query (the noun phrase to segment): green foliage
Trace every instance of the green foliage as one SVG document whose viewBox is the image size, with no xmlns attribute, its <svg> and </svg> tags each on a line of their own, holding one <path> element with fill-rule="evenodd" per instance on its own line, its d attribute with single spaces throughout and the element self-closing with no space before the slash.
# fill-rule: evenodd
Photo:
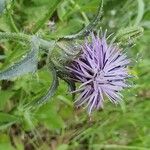
<svg viewBox="0 0 150 150">
<path fill-rule="evenodd" d="M 87 116 L 84 109 L 74 109 L 73 105 L 73 101 L 68 91 L 68 86 L 65 82 L 61 80 L 56 94 L 50 100 L 48 92 L 57 87 L 57 81 L 54 87 L 49 86 L 56 80 L 56 72 L 52 72 L 51 60 L 46 58 L 45 53 L 52 52 L 52 61 L 60 67 L 58 62 L 63 61 L 58 59 L 62 55 L 62 51 L 66 52 L 61 59 L 74 58 L 72 49 L 73 45 L 76 41 L 73 41 L 68 47 L 68 42 L 56 41 L 60 38 L 65 37 L 76 33 L 89 25 L 90 21 L 95 17 L 100 0 L 21 0 L 7 1 L 7 8 L 4 0 L 0 0 L 0 71 L 5 70 L 6 74 L 9 72 L 7 79 L 11 81 L 0 81 L 0 149 L 12 150 L 33 149 L 46 150 L 50 149 L 63 150 L 81 150 L 118 149 L 149 150 L 150 137 L 149 133 L 150 121 L 149 117 L 150 111 L 150 105 L 149 101 L 150 95 L 150 82 L 149 78 L 150 74 L 149 70 L 150 62 L 149 44 L 150 38 L 150 4 L 149 0 L 104 0 L 103 15 L 101 19 L 93 29 L 96 31 L 102 27 L 103 32 L 106 28 L 108 33 L 114 33 L 118 42 L 122 42 L 122 45 L 127 47 L 127 53 L 134 63 L 130 71 L 135 75 L 134 84 L 132 88 L 124 92 L 124 102 L 119 106 L 115 107 L 105 101 L 104 110 L 94 113 L 92 117 Z M 50 102 L 40 107 L 30 107 L 37 106 L 38 101 L 43 102 L 43 95 L 47 97 Z M 26 66 L 26 72 L 30 73 L 20 77 L 21 65 Z M 11 71 L 8 69 L 16 63 L 19 64 L 15 70 Z M 39 43 L 35 52 L 31 43 L 35 44 Z M 32 38 L 33 33 L 36 33 L 36 43 Z M 11 79 L 15 76 L 19 76 L 17 79 Z M 30 57 L 32 53 L 36 57 Z M 70 88 L 74 88 L 70 82 Z M 60 76 L 66 81 L 67 78 Z M 132 48 L 130 44 L 135 44 Z M 46 67 L 46 63 L 51 66 Z M 13 35 L 7 34 L 13 32 Z M 55 94 L 51 93 L 50 97 Z M 36 69 L 36 73 L 32 73 Z M 54 49 L 55 44 L 57 45 Z"/>
<path fill-rule="evenodd" d="M 38 112 L 36 114 L 37 119 L 41 121 L 42 122 L 44 122 L 45 126 L 49 129 L 56 129 L 63 128 L 65 127 L 64 123 L 62 119 L 57 112 L 57 107 L 54 106 L 56 105 L 49 106 L 51 105 L 46 105 L 44 106 L 38 110 Z"/>
<path fill-rule="evenodd" d="M 1 130 L 8 127 L 13 124 L 19 121 L 17 117 L 14 116 L 7 113 L 2 113 L 1 111 L 0 116 L 0 128 Z"/>
<path fill-rule="evenodd" d="M 12 91 L 1 91 L 0 95 L 1 93 L 0 100 L 0 110 L 3 110 L 4 109 L 7 102 L 13 95 L 15 93 Z"/>
</svg>

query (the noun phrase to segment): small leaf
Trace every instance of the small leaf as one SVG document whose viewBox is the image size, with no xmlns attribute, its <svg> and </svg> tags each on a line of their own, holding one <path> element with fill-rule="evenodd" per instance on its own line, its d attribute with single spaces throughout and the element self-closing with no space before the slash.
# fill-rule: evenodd
<svg viewBox="0 0 150 150">
<path fill-rule="evenodd" d="M 0 112 L 0 129 L 4 129 L 10 126 L 14 123 L 18 122 L 19 120 L 17 117 L 6 113 Z"/>
<path fill-rule="evenodd" d="M 45 105 L 40 108 L 36 113 L 36 115 L 35 113 L 37 120 L 38 118 L 39 122 L 43 122 L 47 128 L 52 129 L 63 128 L 65 126 L 63 121 L 59 114 L 58 115 L 57 109 L 57 105 L 56 107 L 54 103 L 49 104 L 51 105 Z"/>
<path fill-rule="evenodd" d="M 56 97 L 66 104 L 71 107 L 73 107 L 73 103 L 68 99 L 62 95 L 59 95 Z"/>
<path fill-rule="evenodd" d="M 14 122 L 18 121 L 17 117 L 14 116 L 7 113 L 0 112 L 0 125 L 1 123 L 10 122 Z"/>
<path fill-rule="evenodd" d="M 5 106 L 7 101 L 11 98 L 14 93 L 9 91 L 0 91 L 0 110 L 3 110 Z"/>
</svg>

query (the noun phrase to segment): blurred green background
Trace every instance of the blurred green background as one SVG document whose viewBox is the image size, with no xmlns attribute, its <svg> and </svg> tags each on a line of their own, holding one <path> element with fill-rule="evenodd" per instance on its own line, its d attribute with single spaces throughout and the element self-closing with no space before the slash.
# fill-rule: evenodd
<svg viewBox="0 0 150 150">
<path fill-rule="evenodd" d="M 135 41 L 135 45 L 127 50 L 129 56 L 132 60 L 133 64 L 131 71 L 135 76 L 132 87 L 124 92 L 124 101 L 121 105 L 115 106 L 106 101 L 103 110 L 94 113 L 90 118 L 85 110 L 81 109 L 75 109 L 70 95 L 68 91 L 67 85 L 64 81 L 60 81 L 59 88 L 55 96 L 51 99 L 49 103 L 43 106 L 38 110 L 32 112 L 24 105 L 32 100 L 42 95 L 47 89 L 51 82 L 51 78 L 46 68 L 44 54 L 39 58 L 38 71 L 34 74 L 28 74 L 10 81 L 0 81 L 0 150 L 50 150 L 105 150 L 109 149 L 120 150 L 150 150 L 150 92 L 150 54 L 149 50 L 150 36 L 150 0 L 104 0 L 104 7 L 103 18 L 96 28 L 108 29 L 108 33 L 115 33 L 120 29 L 128 27 L 140 26 L 144 28 L 144 33 L 139 39 Z M 0 16 L 0 31 L 7 32 L 21 32 L 29 34 L 34 34 L 51 39 L 54 39 L 77 32 L 89 23 L 96 14 L 100 0 L 11 0 L 6 0 L 7 4 L 6 8 Z M 28 46 L 23 44 L 10 41 L 0 41 L 0 55 L 5 55 L 5 59 L 0 58 L 0 68 L 2 69 L 18 60 L 27 50 Z M 46 17 L 46 22 L 37 30 L 39 20 L 41 20 Z M 0 0 L 0 12 L 4 6 L 2 4 L 4 0 Z"/>
</svg>

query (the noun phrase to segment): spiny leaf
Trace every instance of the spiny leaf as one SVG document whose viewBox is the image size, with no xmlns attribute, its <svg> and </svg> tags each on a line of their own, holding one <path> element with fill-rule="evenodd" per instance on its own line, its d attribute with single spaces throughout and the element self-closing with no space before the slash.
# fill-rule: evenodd
<svg viewBox="0 0 150 150">
<path fill-rule="evenodd" d="M 6 5 L 6 0 L 0 0 L 0 14 L 3 13 L 4 10 Z"/>
<path fill-rule="evenodd" d="M 8 40 L 17 41 L 22 41 L 26 43 L 29 43 L 30 39 L 30 36 L 22 33 L 18 33 L 4 32 L 0 32 L 0 40 L 4 39 Z"/>
<path fill-rule="evenodd" d="M 12 0 L 0 0 L 0 16 L 5 10 L 6 9 L 8 8 L 8 10 L 11 4 Z"/>
<path fill-rule="evenodd" d="M 0 72 L 0 80 L 4 80 L 11 79 L 15 77 L 18 77 L 27 73 L 36 71 L 37 69 L 38 58 L 39 46 L 38 42 L 36 38 L 37 37 L 33 37 L 31 41 L 31 51 L 30 51 L 18 62 L 12 65 L 12 66 L 5 70 Z"/>
</svg>

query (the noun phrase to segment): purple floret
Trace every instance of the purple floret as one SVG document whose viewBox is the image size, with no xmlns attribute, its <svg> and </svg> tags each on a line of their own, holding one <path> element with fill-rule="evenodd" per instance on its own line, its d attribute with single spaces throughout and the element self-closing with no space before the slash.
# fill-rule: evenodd
<svg viewBox="0 0 150 150">
<path fill-rule="evenodd" d="M 81 56 L 77 59 L 73 61 L 71 65 L 67 68 L 70 72 L 74 81 L 79 83 L 81 84 L 77 90 L 72 92 L 79 94 L 77 100 L 76 98 L 75 105 L 78 107 L 82 106 L 86 106 L 88 109 L 88 113 L 91 114 L 92 110 L 99 109 L 103 107 L 104 96 L 107 96 L 110 101 L 116 104 L 122 100 L 122 94 L 120 93 L 124 88 L 128 87 L 128 84 L 126 83 L 126 79 L 130 77 L 127 67 L 129 65 L 130 61 L 125 53 L 123 53 L 121 49 L 114 43 L 108 44 L 107 42 L 106 33 L 105 33 L 102 38 L 93 34 L 92 35 L 92 41 L 90 42 L 86 41 L 82 48 L 83 52 Z"/>
</svg>

